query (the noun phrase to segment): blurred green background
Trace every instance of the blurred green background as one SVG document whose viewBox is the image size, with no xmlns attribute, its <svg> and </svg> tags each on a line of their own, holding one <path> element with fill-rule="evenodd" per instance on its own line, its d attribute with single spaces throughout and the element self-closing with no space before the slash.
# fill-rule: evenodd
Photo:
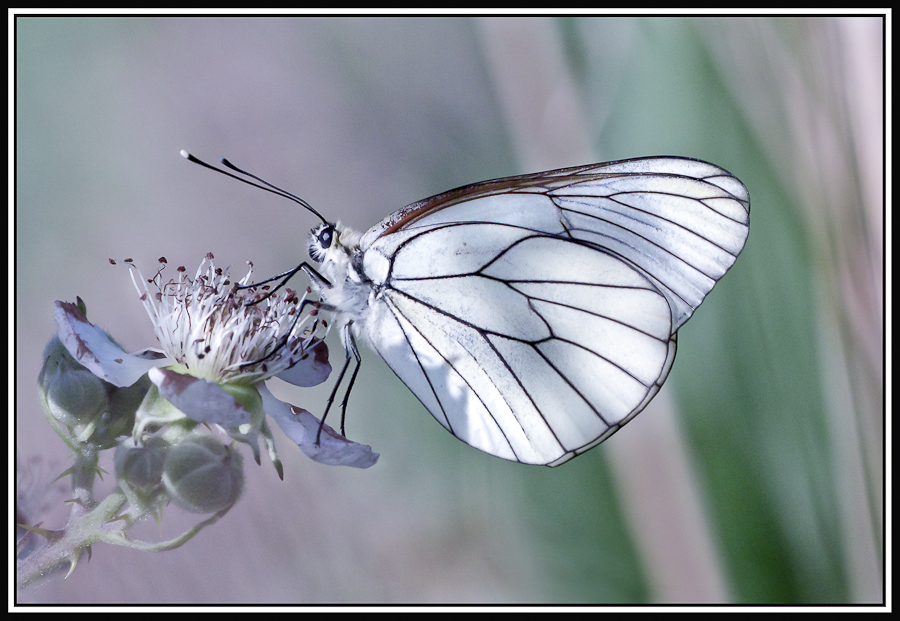
<svg viewBox="0 0 900 621">
<path fill-rule="evenodd" d="M 363 230 L 407 203 L 474 181 L 590 162 L 650 155 L 682 155 L 713 161 L 745 181 L 752 199 L 750 240 L 736 264 L 679 335 L 679 354 L 668 383 L 652 406 L 606 444 L 557 469 L 521 466 L 479 453 L 444 432 L 375 355 L 367 350 L 348 416 L 348 435 L 382 453 L 377 467 L 364 471 L 330 468 L 306 460 L 278 433 L 286 480 L 248 460 L 246 495 L 226 518 L 176 551 L 153 554 L 101 545 L 66 581 L 60 575 L 18 596 L 20 602 L 69 603 L 774 603 L 827 604 L 884 600 L 884 22 L 876 17 L 783 18 L 675 17 L 469 18 L 460 17 L 23 17 L 15 20 L 16 459 L 20 508 L 48 527 L 61 526 L 64 488 L 39 484 L 66 468 L 67 453 L 44 420 L 33 391 L 44 345 L 54 332 L 52 301 L 83 297 L 93 320 L 131 350 L 156 344 L 126 271 L 106 259 L 131 257 L 148 274 L 160 255 L 193 271 L 207 251 L 241 275 L 249 258 L 260 278 L 290 268 L 306 257 L 306 233 L 317 221 L 295 205 L 194 166 L 179 157 L 180 148 L 212 161 L 222 156 L 301 196 L 328 217 Z M 320 412 L 328 389 L 277 390 L 313 412 Z M 193 522 L 173 507 L 165 514 L 164 531 Z M 138 529 L 145 539 L 160 536 L 151 522 Z M 332 357 L 340 360 L 340 345 L 333 334 Z"/>
</svg>

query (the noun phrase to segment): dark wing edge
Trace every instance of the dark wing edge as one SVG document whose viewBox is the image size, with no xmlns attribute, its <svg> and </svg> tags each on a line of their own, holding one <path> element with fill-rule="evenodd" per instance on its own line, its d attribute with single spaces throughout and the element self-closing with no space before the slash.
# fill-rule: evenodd
<svg viewBox="0 0 900 621">
<path fill-rule="evenodd" d="M 454 205 L 500 194 L 534 194 L 550 197 L 558 211 L 560 230 L 565 236 L 615 254 L 641 271 L 663 291 L 670 303 L 676 328 L 684 324 L 716 283 L 732 266 L 745 245 L 749 232 L 750 197 L 746 187 L 727 170 L 700 160 L 680 157 L 648 157 L 593 165 L 581 166 L 487 181 L 464 186 L 415 203 L 393 214 L 367 232 L 360 245 L 364 249 L 386 236 L 428 222 L 429 216 L 441 216 L 440 212 Z"/>
</svg>

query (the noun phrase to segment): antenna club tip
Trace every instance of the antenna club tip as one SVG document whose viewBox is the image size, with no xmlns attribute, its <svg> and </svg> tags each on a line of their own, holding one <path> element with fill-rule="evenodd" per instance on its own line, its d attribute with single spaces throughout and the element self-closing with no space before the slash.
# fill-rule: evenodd
<svg viewBox="0 0 900 621">
<path fill-rule="evenodd" d="M 188 159 L 190 158 L 190 155 L 186 150 L 182 149 L 181 151 L 180 149 L 180 154 L 183 158 Z"/>
</svg>

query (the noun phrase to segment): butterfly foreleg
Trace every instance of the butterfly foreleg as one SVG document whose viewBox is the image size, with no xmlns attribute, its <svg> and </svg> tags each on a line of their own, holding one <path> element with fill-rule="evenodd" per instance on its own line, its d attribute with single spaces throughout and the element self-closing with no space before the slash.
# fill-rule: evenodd
<svg viewBox="0 0 900 621">
<path fill-rule="evenodd" d="M 299 271 L 303 270 L 318 289 L 330 287 L 331 283 L 326 279 L 316 270 L 306 262 L 299 263 L 299 265 L 292 269 L 267 279 L 250 284 L 242 285 L 235 285 L 234 290 L 251 289 L 270 282 L 281 280 L 277 286 L 270 290 L 264 295 L 258 299 L 248 303 L 248 305 L 253 305 L 269 298 L 289 281 Z"/>
</svg>

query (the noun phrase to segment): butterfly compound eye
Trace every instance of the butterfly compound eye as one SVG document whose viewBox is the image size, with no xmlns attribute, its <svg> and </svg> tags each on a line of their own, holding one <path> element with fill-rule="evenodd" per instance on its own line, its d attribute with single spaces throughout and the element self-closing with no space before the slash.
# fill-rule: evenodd
<svg viewBox="0 0 900 621">
<path fill-rule="evenodd" d="M 309 255 L 315 262 L 320 262 L 324 259 L 325 253 L 332 245 L 334 236 L 334 229 L 333 225 L 321 225 L 311 231 L 308 245 Z"/>
<path fill-rule="evenodd" d="M 329 225 L 330 226 L 325 226 L 319 231 L 318 236 L 318 241 L 320 246 L 324 251 L 331 247 L 333 236 L 334 231 L 333 227 Z"/>
</svg>

